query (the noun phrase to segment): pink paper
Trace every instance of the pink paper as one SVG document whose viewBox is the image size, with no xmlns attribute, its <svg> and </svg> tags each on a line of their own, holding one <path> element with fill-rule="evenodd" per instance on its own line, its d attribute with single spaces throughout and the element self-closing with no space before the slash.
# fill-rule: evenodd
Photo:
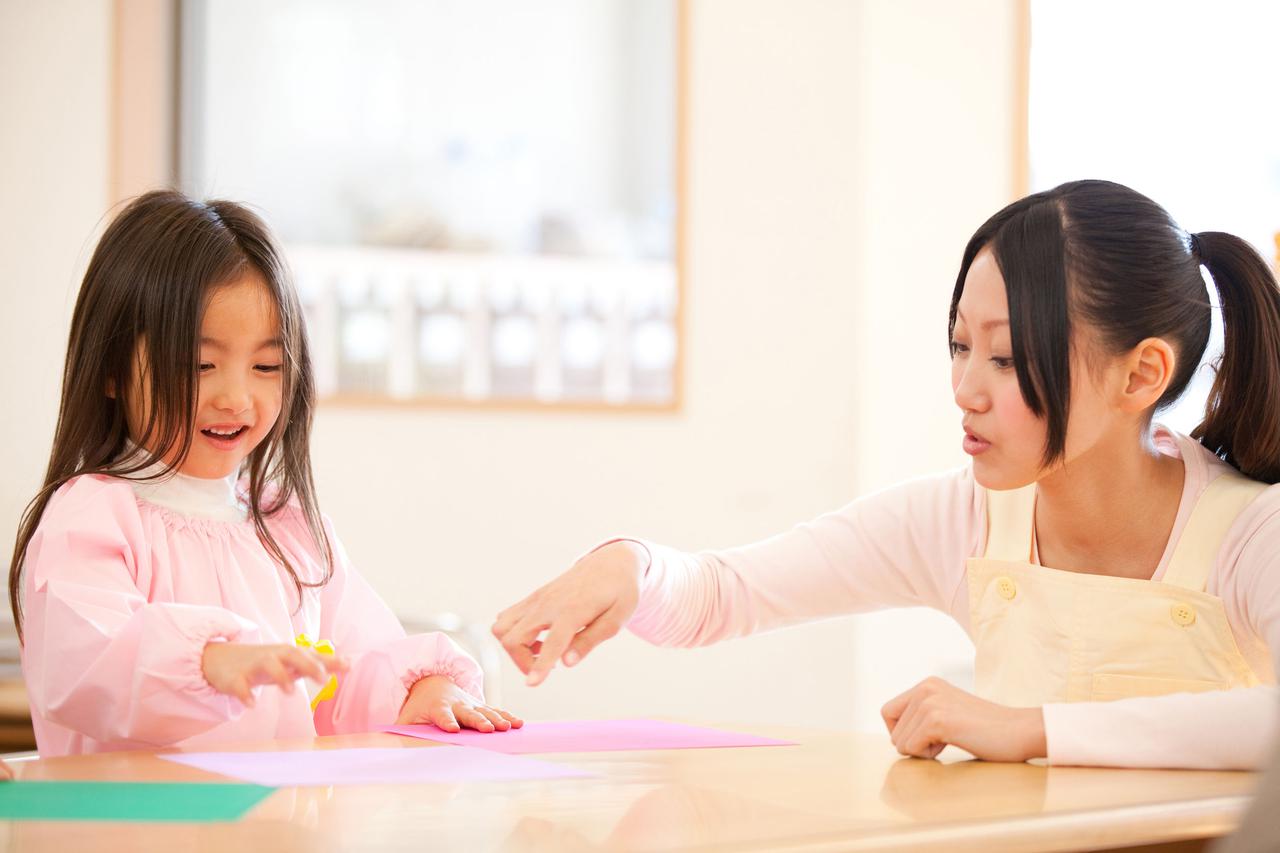
<svg viewBox="0 0 1280 853">
<path fill-rule="evenodd" d="M 522 728 L 503 732 L 481 733 L 469 730 L 449 733 L 428 724 L 387 727 L 384 731 L 444 743 L 469 746 L 509 754 L 738 747 L 795 745 L 787 741 L 669 722 L 638 719 L 630 720 L 543 722 L 526 722 Z"/>
<path fill-rule="evenodd" d="M 299 751 L 181 753 L 160 755 L 163 759 L 261 785 L 279 787 L 375 784 L 451 783 L 469 781 L 496 781 L 584 777 L 592 774 L 542 761 L 459 746 L 436 748 L 364 748 Z"/>
</svg>

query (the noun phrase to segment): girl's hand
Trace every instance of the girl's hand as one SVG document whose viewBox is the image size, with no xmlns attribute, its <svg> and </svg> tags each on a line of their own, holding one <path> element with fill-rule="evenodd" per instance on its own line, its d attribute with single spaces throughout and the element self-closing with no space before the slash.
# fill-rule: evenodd
<svg viewBox="0 0 1280 853">
<path fill-rule="evenodd" d="M 304 677 L 323 685 L 331 673 L 345 672 L 349 665 L 346 659 L 334 656 L 321 655 L 311 650 L 287 644 L 247 644 L 224 642 L 210 642 L 205 647 L 202 657 L 202 670 L 206 679 L 218 692 L 234 696 L 249 708 L 254 706 L 252 687 L 274 683 L 287 693 L 292 693 L 297 680 Z"/>
<path fill-rule="evenodd" d="M 396 721 L 396 725 L 430 723 L 447 732 L 458 732 L 463 726 L 482 732 L 505 731 L 523 726 L 523 720 L 503 710 L 490 707 L 465 692 L 445 676 L 435 675 L 421 679 L 412 686 Z"/>
<path fill-rule="evenodd" d="M 901 754 L 933 759 L 950 743 L 984 760 L 1020 762 L 1047 755 L 1043 716 L 1041 708 L 1013 708 L 983 700 L 938 678 L 928 678 L 886 704 L 881 712 L 894 745 Z"/>
<path fill-rule="evenodd" d="M 573 666 L 588 654 L 595 646 L 618 633 L 638 605 L 641 581 L 649 563 L 648 550 L 633 542 L 621 540 L 603 546 L 581 558 L 565 573 L 498 615 L 491 630 L 532 686 L 541 683 L 560 658 L 566 666 Z M 537 639 L 544 630 L 549 632 L 544 640 Z"/>
</svg>

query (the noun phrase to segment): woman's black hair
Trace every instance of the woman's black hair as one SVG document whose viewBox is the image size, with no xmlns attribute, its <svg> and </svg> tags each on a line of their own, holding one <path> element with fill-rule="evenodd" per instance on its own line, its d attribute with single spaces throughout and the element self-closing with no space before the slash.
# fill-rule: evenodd
<svg viewBox="0 0 1280 853">
<path fill-rule="evenodd" d="M 948 340 L 953 336 L 958 306 L 970 266 L 981 251 L 989 247 L 1006 283 L 1014 365 L 1022 395 L 1032 412 L 1046 421 L 1047 435 L 1043 461 L 1047 468 L 1064 454 L 1070 399 L 1073 329 L 1078 323 L 1088 327 L 1107 354 L 1125 353 L 1147 338 L 1164 338 L 1176 352 L 1174 376 L 1152 411 L 1171 405 L 1185 391 L 1202 359 L 1210 335 L 1211 305 L 1200 265 L 1207 268 L 1220 295 L 1225 341 L 1202 423 L 1191 432 L 1203 445 L 1250 477 L 1268 483 L 1280 482 L 1280 287 L 1270 267 L 1246 241 L 1224 232 L 1187 233 L 1154 201 L 1127 187 L 1108 181 L 1084 179 L 1028 196 L 1005 207 L 984 223 L 967 243 L 950 306 Z"/>
</svg>

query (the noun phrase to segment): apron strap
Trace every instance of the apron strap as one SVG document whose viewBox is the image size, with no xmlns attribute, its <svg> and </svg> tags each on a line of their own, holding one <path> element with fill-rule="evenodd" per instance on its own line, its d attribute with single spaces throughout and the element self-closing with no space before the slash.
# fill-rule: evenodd
<svg viewBox="0 0 1280 853">
<path fill-rule="evenodd" d="M 1267 488 L 1267 484 L 1252 480 L 1232 470 L 1223 473 L 1212 481 L 1199 498 L 1181 534 L 1163 578 L 1164 583 L 1195 591 L 1203 591 L 1224 539 L 1240 514 L 1257 496 Z"/>
<path fill-rule="evenodd" d="M 1021 488 L 1002 491 L 986 490 L 987 540 L 984 557 L 988 559 L 1026 563 L 1031 561 L 1034 526 L 1034 515 L 1036 483 Z"/>
</svg>

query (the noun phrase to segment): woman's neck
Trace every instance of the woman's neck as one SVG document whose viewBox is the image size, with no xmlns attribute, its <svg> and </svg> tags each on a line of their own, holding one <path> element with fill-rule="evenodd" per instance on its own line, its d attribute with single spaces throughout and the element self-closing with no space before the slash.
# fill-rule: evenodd
<svg viewBox="0 0 1280 853">
<path fill-rule="evenodd" d="M 1048 567 L 1078 572 L 1150 579 L 1159 566 L 1176 520 L 1185 477 L 1184 461 L 1161 453 L 1146 433 L 1138 441 L 1131 435 L 1102 442 L 1038 482 L 1035 521 L 1040 563 Z"/>
</svg>

